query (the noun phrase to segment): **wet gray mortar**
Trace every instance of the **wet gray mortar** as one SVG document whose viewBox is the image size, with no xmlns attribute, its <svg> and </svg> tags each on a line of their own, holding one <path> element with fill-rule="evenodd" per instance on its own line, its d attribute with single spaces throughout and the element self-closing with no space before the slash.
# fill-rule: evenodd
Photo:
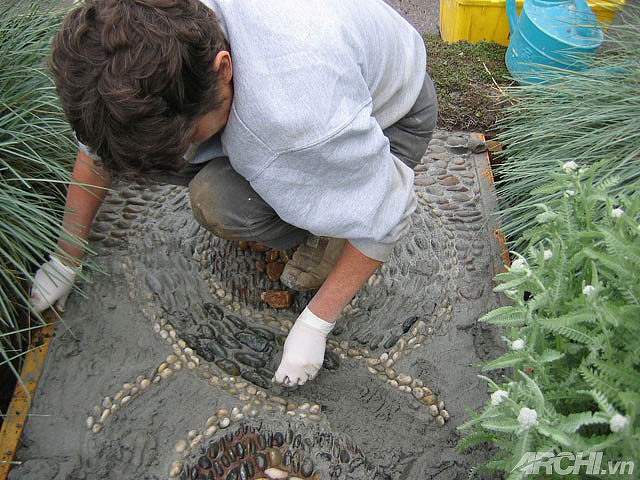
<svg viewBox="0 0 640 480">
<path fill-rule="evenodd" d="M 486 387 L 477 377 L 479 361 L 500 350 L 493 331 L 476 326 L 477 317 L 499 304 L 490 287 L 497 253 L 489 211 L 492 205 L 481 181 L 482 146 L 465 134 L 437 132 L 421 165 L 416 167 L 415 188 L 419 199 L 411 231 L 396 247 L 392 255 L 348 306 L 328 344 L 330 360 L 315 381 L 293 391 L 264 383 L 280 361 L 282 339 L 309 297 L 299 294 L 290 310 L 275 310 L 259 300 L 260 291 L 285 288 L 255 270 L 258 254 L 216 237 L 197 225 L 191 215 L 186 189 L 172 186 L 119 185 L 107 198 L 91 231 L 91 245 L 97 254 L 97 262 L 110 276 L 93 273 L 81 284 L 88 297 L 73 296 L 52 344 L 18 457 L 24 464 L 13 469 L 9 478 L 163 478 L 196 461 L 206 443 L 243 423 L 279 431 L 293 430 L 310 438 L 328 432 L 362 452 L 367 464 L 333 478 L 466 478 L 466 471 L 487 453 L 455 454 L 456 427 L 466 419 L 464 407 L 475 408 L 486 400 Z M 197 353 L 206 338 L 201 337 L 203 325 L 212 325 L 218 337 L 243 338 L 246 343 L 222 352 L 241 370 L 260 377 L 232 375 L 215 364 L 221 356 L 207 360 Z M 319 478 L 330 478 L 330 466 L 315 461 Z M 236 359 L 248 356 L 263 367 L 249 367 Z M 266 348 L 260 339 L 275 335 Z M 247 339 L 259 342 L 253 349 L 246 346 Z"/>
</svg>

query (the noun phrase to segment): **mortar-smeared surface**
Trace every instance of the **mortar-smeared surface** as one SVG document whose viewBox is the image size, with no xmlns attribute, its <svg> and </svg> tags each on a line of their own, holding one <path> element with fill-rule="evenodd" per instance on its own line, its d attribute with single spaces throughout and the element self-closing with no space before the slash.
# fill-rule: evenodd
<svg viewBox="0 0 640 480">
<path fill-rule="evenodd" d="M 490 214 L 493 202 L 485 156 L 473 153 L 484 147 L 468 135 L 437 132 L 421 165 L 416 168 L 415 187 L 419 201 L 410 232 L 396 246 L 390 259 L 376 272 L 347 307 L 329 339 L 324 368 L 315 380 L 292 391 L 271 383 L 287 332 L 311 295 L 288 291 L 277 279 L 279 268 L 265 269 L 267 264 L 283 264 L 292 252 L 275 252 L 219 239 L 199 226 L 192 217 L 185 188 L 169 186 L 118 185 L 98 214 L 90 236 L 100 265 L 109 275 L 92 273 L 82 285 L 88 297 L 72 297 L 52 344 L 17 458 L 24 463 L 13 468 L 10 479 L 239 479 L 256 478 L 378 479 L 466 479 L 467 470 L 488 455 L 483 449 L 460 455 L 453 450 L 458 437 L 455 427 L 467 419 L 464 407 L 475 409 L 486 401 L 486 385 L 478 377 L 480 360 L 497 355 L 500 348 L 493 331 L 476 325 L 477 317 L 498 305 L 491 280 L 500 264 Z M 292 297 L 288 308 L 273 309 L 260 297 L 264 291 L 281 291 Z"/>
</svg>

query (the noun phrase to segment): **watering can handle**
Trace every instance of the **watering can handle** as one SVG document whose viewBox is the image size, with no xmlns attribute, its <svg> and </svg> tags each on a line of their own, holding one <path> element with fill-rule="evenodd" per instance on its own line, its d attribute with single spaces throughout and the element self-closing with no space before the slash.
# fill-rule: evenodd
<svg viewBox="0 0 640 480">
<path fill-rule="evenodd" d="M 506 0 L 506 8 L 509 25 L 511 39 L 514 36 L 517 30 L 517 21 L 518 17 L 516 7 L 516 0 Z"/>
</svg>

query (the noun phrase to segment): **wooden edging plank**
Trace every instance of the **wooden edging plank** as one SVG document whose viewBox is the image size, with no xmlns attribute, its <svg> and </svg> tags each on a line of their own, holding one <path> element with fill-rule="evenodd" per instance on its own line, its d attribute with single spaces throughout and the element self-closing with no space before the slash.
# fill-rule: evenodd
<svg viewBox="0 0 640 480">
<path fill-rule="evenodd" d="M 48 350 L 49 342 L 53 335 L 54 327 L 53 320 L 56 318 L 52 315 L 44 317 L 49 323 L 34 333 L 30 346 L 30 351 L 26 354 L 21 373 L 21 377 L 27 389 L 26 392 L 20 382 L 17 383 L 0 432 L 0 480 L 5 480 L 11 468 L 31 405 L 36 386 L 41 374 Z"/>
</svg>

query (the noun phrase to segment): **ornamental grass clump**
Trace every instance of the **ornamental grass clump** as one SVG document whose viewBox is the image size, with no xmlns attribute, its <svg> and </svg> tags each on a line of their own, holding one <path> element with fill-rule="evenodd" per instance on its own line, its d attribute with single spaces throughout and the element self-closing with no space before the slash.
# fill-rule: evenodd
<svg viewBox="0 0 640 480">
<path fill-rule="evenodd" d="M 530 194 L 533 190 L 548 181 L 547 172 L 554 170 L 558 162 L 576 161 L 586 167 L 606 157 L 609 167 L 601 173 L 606 177 L 617 177 L 621 180 L 613 193 L 628 185 L 640 182 L 640 7 L 629 5 L 624 10 L 621 24 L 610 27 L 606 33 L 606 48 L 601 49 L 592 70 L 577 72 L 547 68 L 542 76 L 546 82 L 533 85 L 503 88 L 506 94 L 504 115 L 497 125 L 501 132 L 496 139 L 504 146 L 503 154 L 495 168 L 497 193 L 500 205 L 500 227 L 514 249 L 518 249 L 521 241 L 518 235 L 535 224 L 536 204 L 556 199 L 560 193 L 548 193 Z"/>
<path fill-rule="evenodd" d="M 62 17 L 47 10 L 42 1 L 25 2 L 11 0 L 0 5 L 0 343 L 1 368 L 9 368 L 17 375 L 19 360 L 24 353 L 30 331 L 41 324 L 41 320 L 30 311 L 28 299 L 32 273 L 56 246 L 65 193 L 75 146 L 57 99 L 53 84 L 46 71 L 45 62 L 52 36 L 59 27 Z"/>
<path fill-rule="evenodd" d="M 460 427 L 466 434 L 459 444 L 460 450 L 482 442 L 499 446 L 497 456 L 479 468 L 504 472 L 509 480 L 525 478 L 621 478 L 601 472 L 618 462 L 640 461 L 640 265 L 640 197 L 637 186 L 627 184 L 620 178 L 605 175 L 609 167 L 608 159 L 586 167 L 576 162 L 555 164 L 557 173 L 548 174 L 550 182 L 532 193 L 559 199 L 551 202 L 537 204 L 532 227 L 522 236 L 523 254 L 514 253 L 516 258 L 507 272 L 497 275 L 498 286 L 494 289 L 510 298 L 512 305 L 493 310 L 479 320 L 503 327 L 508 352 L 484 365 L 483 370 L 506 368 L 513 372 L 498 383 L 486 378 L 492 391 L 486 408 Z M 594 473 L 567 458 L 560 466 L 560 470 L 529 463 L 533 458 L 529 452 L 549 452 L 550 456 L 568 452 L 576 457 L 583 451 L 583 458 L 601 451 L 600 469 Z M 623 478 L 637 478 L 637 471 Z"/>
</svg>

